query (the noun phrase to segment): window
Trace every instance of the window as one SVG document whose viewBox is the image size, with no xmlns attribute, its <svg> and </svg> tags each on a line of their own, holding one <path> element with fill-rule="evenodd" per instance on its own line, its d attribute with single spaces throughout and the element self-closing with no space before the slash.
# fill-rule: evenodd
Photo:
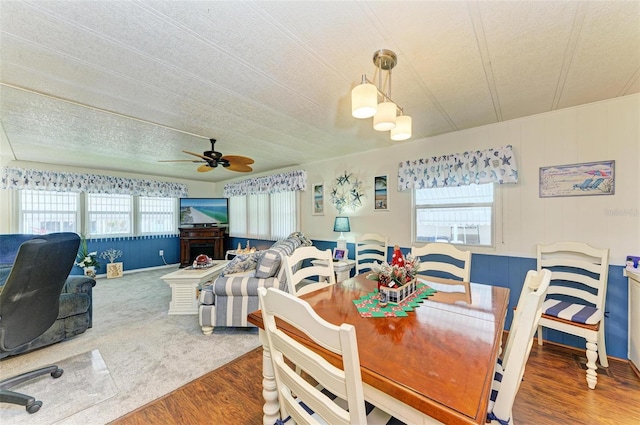
<svg viewBox="0 0 640 425">
<path fill-rule="evenodd" d="M 270 212 L 271 234 L 272 239 L 284 239 L 297 229 L 297 192 L 292 191 L 274 193 L 270 195 Z"/>
<path fill-rule="evenodd" d="M 231 236 L 271 240 L 284 239 L 291 233 L 297 230 L 298 224 L 298 196 L 297 191 L 287 191 L 270 194 L 264 194 L 230 197 L 229 209 L 230 217 L 230 225 L 229 230 Z"/>
<path fill-rule="evenodd" d="M 73 193 L 34 190 L 19 190 L 19 227 L 21 233 L 34 234 L 44 234 L 56 232 L 78 232 L 79 228 L 79 193 Z"/>
<path fill-rule="evenodd" d="M 147 234 L 170 233 L 175 231 L 177 225 L 176 202 L 176 198 L 147 197 L 141 196 L 138 199 L 138 217 L 139 229 L 141 234 Z"/>
<path fill-rule="evenodd" d="M 17 190 L 15 194 L 18 205 L 19 232 L 33 234 L 44 234 L 58 232 L 67 232 L 84 233 L 89 237 L 152 234 L 177 233 L 177 198 L 136 196 L 109 194 L 95 194 L 34 190 Z"/>
<path fill-rule="evenodd" d="M 89 193 L 87 196 L 87 223 L 88 232 L 91 236 L 102 235 L 129 235 L 133 233 L 133 207 L 132 196 L 128 195 L 112 194 L 97 194 Z"/>
<path fill-rule="evenodd" d="M 414 193 L 415 205 L 414 225 L 416 242 L 431 242 L 435 241 L 469 245 L 493 246 L 493 218 L 494 190 L 493 183 L 488 184 L 424 189 L 415 189 Z"/>
</svg>

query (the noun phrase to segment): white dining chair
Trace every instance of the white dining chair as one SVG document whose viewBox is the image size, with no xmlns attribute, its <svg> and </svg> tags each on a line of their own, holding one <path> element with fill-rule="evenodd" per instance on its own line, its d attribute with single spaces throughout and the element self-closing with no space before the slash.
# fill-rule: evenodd
<svg viewBox="0 0 640 425">
<path fill-rule="evenodd" d="M 334 325 L 324 320 L 311 308 L 307 302 L 278 289 L 261 287 L 258 291 L 264 328 L 273 366 L 282 421 L 276 423 L 283 423 L 290 418 L 297 424 L 340 424 L 361 425 L 366 424 L 369 418 L 375 418 L 375 423 L 387 423 L 393 418 L 381 410 L 369 404 L 365 405 L 355 328 L 349 324 Z M 340 363 L 337 367 L 281 330 L 282 321 L 297 329 L 325 349 L 339 356 Z M 296 370 L 302 370 L 305 374 L 300 374 Z M 311 384 L 309 378 L 318 384 Z"/>
<path fill-rule="evenodd" d="M 356 246 L 355 258 L 356 262 L 356 275 L 372 269 L 372 267 L 376 264 L 387 262 L 388 242 L 388 237 L 382 235 L 371 233 L 367 233 L 356 238 L 355 244 Z"/>
<path fill-rule="evenodd" d="M 608 367 L 605 340 L 605 305 L 607 289 L 609 258 L 609 249 L 598 249 L 581 242 L 561 242 L 552 244 L 537 246 L 537 270 L 544 268 L 552 270 L 552 281 L 543 308 L 543 313 L 538 330 L 538 344 L 543 345 L 542 329 L 546 327 L 586 339 L 587 364 L 586 378 L 589 389 L 595 389 L 597 382 L 597 358 L 603 367 Z"/>
<path fill-rule="evenodd" d="M 514 315 L 503 354 L 496 364 L 494 378 L 488 408 L 487 421 L 495 425 L 514 425 L 512 410 L 514 401 L 524 374 L 526 364 L 533 344 L 535 332 L 542 313 L 542 307 L 549 285 L 552 273 L 548 270 L 535 271 L 531 270 L 527 273 L 525 280 Z"/>
<path fill-rule="evenodd" d="M 335 284 L 336 280 L 331 250 L 319 250 L 317 247 L 311 246 L 298 247 L 290 256 L 283 256 L 282 260 L 286 275 L 289 293 L 295 296 L 299 296 L 319 289 L 331 284 Z"/>
<path fill-rule="evenodd" d="M 471 259 L 472 255 L 470 251 L 462 250 L 451 244 L 439 242 L 434 242 L 418 247 L 415 246 L 411 248 L 411 253 L 413 257 L 419 257 L 421 261 L 419 269 L 419 273 L 433 274 L 430 272 L 439 272 L 437 277 L 445 277 L 441 273 L 442 271 L 453 277 L 466 282 L 470 282 L 470 277 Z"/>
</svg>

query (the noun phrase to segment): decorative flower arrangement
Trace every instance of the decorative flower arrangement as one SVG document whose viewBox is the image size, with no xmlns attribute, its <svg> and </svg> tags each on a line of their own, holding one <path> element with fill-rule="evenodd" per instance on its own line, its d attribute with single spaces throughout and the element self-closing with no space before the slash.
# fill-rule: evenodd
<svg viewBox="0 0 640 425">
<path fill-rule="evenodd" d="M 80 248 L 76 260 L 75 265 L 85 269 L 85 275 L 86 273 L 86 269 L 90 267 L 99 268 L 100 264 L 97 260 L 97 251 L 90 252 L 88 251 L 87 242 L 85 236 L 81 234 Z"/>
<path fill-rule="evenodd" d="M 418 273 L 420 262 L 420 258 L 409 255 L 402 261 L 392 265 L 385 262 L 372 267 L 372 271 L 367 277 L 368 279 L 378 281 L 379 286 L 385 286 L 391 288 L 397 288 L 406 284 L 414 279 Z"/>
</svg>

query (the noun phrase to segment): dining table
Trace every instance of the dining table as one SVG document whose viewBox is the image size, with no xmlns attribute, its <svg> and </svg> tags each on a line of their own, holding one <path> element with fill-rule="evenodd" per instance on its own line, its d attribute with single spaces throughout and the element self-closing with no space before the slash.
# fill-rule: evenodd
<svg viewBox="0 0 640 425">
<path fill-rule="evenodd" d="M 436 291 L 403 315 L 388 317 L 365 317 L 372 315 L 360 312 L 353 301 L 377 291 L 377 283 L 363 274 L 301 296 L 324 319 L 333 324 L 349 323 L 355 327 L 365 399 L 369 402 L 407 424 L 485 424 L 495 364 L 500 353 L 502 337 L 509 301 L 509 288 L 418 275 L 418 281 Z M 263 425 L 272 425 L 279 417 L 279 407 L 273 368 L 260 310 L 248 314 L 248 321 L 258 327 L 263 350 Z M 302 332 L 282 323 L 283 330 L 336 365 L 341 365 L 339 357 L 316 344 Z"/>
</svg>

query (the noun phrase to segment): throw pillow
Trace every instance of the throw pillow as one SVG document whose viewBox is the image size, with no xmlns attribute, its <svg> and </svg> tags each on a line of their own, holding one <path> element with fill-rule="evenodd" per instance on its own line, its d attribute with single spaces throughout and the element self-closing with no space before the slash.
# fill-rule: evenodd
<svg viewBox="0 0 640 425">
<path fill-rule="evenodd" d="M 266 251 L 260 258 L 256 267 L 256 278 L 266 278 L 273 277 L 279 269 L 281 261 L 281 256 L 282 250 L 277 247 L 273 247 Z"/>
<path fill-rule="evenodd" d="M 288 238 L 295 238 L 299 240 L 302 246 L 313 246 L 312 241 L 301 232 L 294 232 L 290 234 Z"/>
<path fill-rule="evenodd" d="M 241 273 L 253 270 L 255 270 L 261 253 L 257 252 L 252 253 L 236 255 L 225 267 L 221 274 L 223 276 L 230 274 Z"/>
</svg>

